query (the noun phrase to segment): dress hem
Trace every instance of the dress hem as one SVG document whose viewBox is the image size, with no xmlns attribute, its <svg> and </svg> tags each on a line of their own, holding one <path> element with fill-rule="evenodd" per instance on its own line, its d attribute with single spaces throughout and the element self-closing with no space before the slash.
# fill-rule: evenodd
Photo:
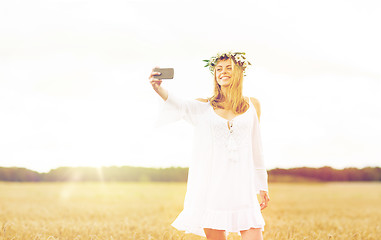
<svg viewBox="0 0 381 240">
<path fill-rule="evenodd" d="M 238 233 L 240 236 L 240 231 L 248 230 L 251 228 L 259 228 L 264 231 L 265 222 L 259 209 L 252 208 L 236 211 L 216 211 L 185 208 L 184 209 L 170 226 L 172 226 L 181 231 L 185 231 L 185 233 L 192 233 L 201 236 L 206 237 L 204 230 L 204 228 L 209 228 L 219 230 L 225 230 L 227 234 L 234 232 Z"/>
<path fill-rule="evenodd" d="M 187 234 L 194 234 L 200 236 L 206 237 L 204 230 L 204 228 L 213 228 L 211 229 L 221 230 L 225 230 L 227 236 L 231 233 L 236 233 L 241 236 L 240 230 L 241 231 L 243 231 L 248 230 L 252 228 L 260 228 L 262 233 L 264 230 L 264 225 L 256 226 L 244 227 L 243 229 L 235 230 L 237 231 L 226 229 L 220 229 L 206 226 L 204 227 L 204 226 L 196 227 L 192 229 L 188 227 L 182 226 L 181 224 L 173 223 L 170 225 L 179 231 L 184 231 L 186 235 Z M 201 227 L 202 231 L 198 231 L 197 229 L 199 229 Z"/>
</svg>

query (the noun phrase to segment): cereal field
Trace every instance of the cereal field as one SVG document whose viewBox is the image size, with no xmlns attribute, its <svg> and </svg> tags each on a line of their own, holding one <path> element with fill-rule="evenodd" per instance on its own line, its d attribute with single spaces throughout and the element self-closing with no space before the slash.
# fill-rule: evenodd
<svg viewBox="0 0 381 240">
<path fill-rule="evenodd" d="M 194 240 L 206 238 L 190 234 L 186 234 L 175 229 L 170 225 L 182 209 L 186 188 L 186 183 L 8 183 L 0 182 L 0 240 L 35 239 L 56 240 L 60 239 L 81 240 L 121 239 L 125 240 L 172 239 Z M 381 183 L 270 183 L 269 187 L 271 200 L 269 207 L 262 211 L 266 222 L 264 234 L 264 240 L 277 239 L 306 239 L 310 240 L 321 239 L 362 239 L 377 240 L 381 239 Z M 233 233 L 228 236 L 229 240 L 241 239 L 238 234 Z"/>
</svg>

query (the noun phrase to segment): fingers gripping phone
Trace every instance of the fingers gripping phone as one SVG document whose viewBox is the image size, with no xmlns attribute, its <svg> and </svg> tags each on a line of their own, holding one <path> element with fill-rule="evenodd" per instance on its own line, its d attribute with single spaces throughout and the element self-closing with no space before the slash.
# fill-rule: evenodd
<svg viewBox="0 0 381 240">
<path fill-rule="evenodd" d="M 154 78 L 159 79 L 173 79 L 174 75 L 174 69 L 172 68 L 154 68 L 154 72 L 158 72 L 162 73 L 159 75 L 155 75 Z"/>
</svg>

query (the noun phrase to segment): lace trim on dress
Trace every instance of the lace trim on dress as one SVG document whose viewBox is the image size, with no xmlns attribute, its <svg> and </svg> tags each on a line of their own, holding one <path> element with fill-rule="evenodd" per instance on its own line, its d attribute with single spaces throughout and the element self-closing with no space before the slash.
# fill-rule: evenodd
<svg viewBox="0 0 381 240">
<path fill-rule="evenodd" d="M 179 230 L 187 231 L 184 233 L 192 233 L 197 235 L 206 237 L 204 230 L 204 228 L 209 228 L 225 230 L 229 233 L 230 232 L 238 232 L 240 235 L 240 231 L 245 230 L 252 228 L 261 228 L 262 231 L 264 231 L 265 222 L 262 215 L 258 209 L 252 208 L 234 211 L 224 211 L 206 210 L 194 209 L 188 207 L 183 210 L 176 219 L 171 225 Z M 197 220 L 201 219 L 201 221 Z"/>
</svg>

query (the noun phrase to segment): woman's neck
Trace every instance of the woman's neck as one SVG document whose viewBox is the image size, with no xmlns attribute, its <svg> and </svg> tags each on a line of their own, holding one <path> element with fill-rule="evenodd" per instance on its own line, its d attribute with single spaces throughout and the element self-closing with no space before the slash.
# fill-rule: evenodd
<svg viewBox="0 0 381 240">
<path fill-rule="evenodd" d="M 227 96 L 227 87 L 221 86 L 221 91 L 224 98 L 224 101 L 221 103 L 225 103 L 227 104 L 231 102 L 231 99 L 228 99 Z"/>
<path fill-rule="evenodd" d="M 220 101 L 220 104 L 225 108 L 223 109 L 229 110 L 231 107 L 231 103 L 230 99 L 227 98 L 227 95 L 222 92 L 222 93 L 224 100 L 222 101 Z"/>
</svg>

